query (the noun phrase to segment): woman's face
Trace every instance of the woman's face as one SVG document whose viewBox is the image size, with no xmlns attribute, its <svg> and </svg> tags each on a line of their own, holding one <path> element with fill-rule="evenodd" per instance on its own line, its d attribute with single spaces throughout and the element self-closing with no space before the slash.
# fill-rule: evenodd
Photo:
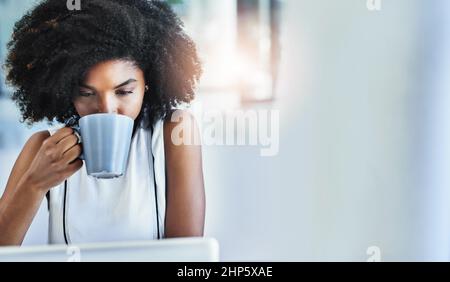
<svg viewBox="0 0 450 282">
<path fill-rule="evenodd" d="M 91 114 L 100 113 L 115 113 L 128 116 L 135 120 L 140 113 L 146 88 L 143 71 L 137 67 L 130 61 L 114 60 L 98 63 L 88 71 L 85 81 L 80 87 L 79 94 L 74 100 L 74 105 L 80 117 Z"/>
</svg>

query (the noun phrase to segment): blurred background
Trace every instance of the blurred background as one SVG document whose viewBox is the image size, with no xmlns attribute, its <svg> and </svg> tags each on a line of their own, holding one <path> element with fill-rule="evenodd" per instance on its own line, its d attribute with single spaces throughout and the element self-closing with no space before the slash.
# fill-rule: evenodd
<svg viewBox="0 0 450 282">
<path fill-rule="evenodd" d="M 372 257 L 374 246 L 382 261 L 450 260 L 450 79 L 450 2 L 445 0 L 339 0 L 179 0 L 170 2 L 185 22 L 187 31 L 197 42 L 205 70 L 194 106 L 202 110 L 217 110 L 226 115 L 231 110 L 267 109 L 280 111 L 279 151 L 276 156 L 263 157 L 256 146 L 203 146 L 203 152 L 207 199 L 206 236 L 218 238 L 221 249 L 221 259 L 225 261 L 366 261 Z M 8 98 L 12 90 L 5 85 L 3 71 L 0 76 L 0 193 L 4 187 L 15 160 L 26 140 L 33 132 L 47 128 L 45 123 L 28 128 L 20 122 L 16 107 Z M 0 58 L 3 62 L 14 22 L 37 1 L 27 0 L 0 0 Z M 47 240 L 47 210 L 44 202 L 27 235 L 25 245 L 45 244 Z"/>
</svg>

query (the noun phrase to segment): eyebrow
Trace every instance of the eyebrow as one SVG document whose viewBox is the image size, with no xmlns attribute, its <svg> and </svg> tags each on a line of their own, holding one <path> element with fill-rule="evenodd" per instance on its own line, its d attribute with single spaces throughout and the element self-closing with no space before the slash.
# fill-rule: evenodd
<svg viewBox="0 0 450 282">
<path fill-rule="evenodd" d="M 137 82 L 137 80 L 133 79 L 128 79 L 128 80 L 114 87 L 113 89 L 116 89 L 129 84 L 133 82 Z M 79 86 L 90 89 L 94 91 L 95 91 L 97 90 L 93 87 L 88 85 L 82 84 Z"/>
</svg>

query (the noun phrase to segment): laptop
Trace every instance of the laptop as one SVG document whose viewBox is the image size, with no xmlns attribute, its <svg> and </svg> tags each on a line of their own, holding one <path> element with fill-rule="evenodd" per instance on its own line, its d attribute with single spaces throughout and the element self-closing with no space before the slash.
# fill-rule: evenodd
<svg viewBox="0 0 450 282">
<path fill-rule="evenodd" d="M 145 241 L 115 242 L 107 243 L 92 243 L 72 245 L 58 245 L 15 247 L 4 247 L 0 248 L 0 262 L 83 262 L 94 262 L 98 261 L 117 262 L 169 262 L 173 261 L 180 262 L 215 262 L 219 261 L 219 246 L 217 240 L 212 238 L 195 237 L 197 238 L 180 238 Z"/>
</svg>

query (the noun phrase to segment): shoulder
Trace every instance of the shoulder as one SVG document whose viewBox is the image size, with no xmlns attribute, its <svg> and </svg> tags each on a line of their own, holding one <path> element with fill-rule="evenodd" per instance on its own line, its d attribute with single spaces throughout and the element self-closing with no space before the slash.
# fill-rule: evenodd
<svg viewBox="0 0 450 282">
<path fill-rule="evenodd" d="M 188 125 L 192 123 L 196 123 L 196 119 L 192 113 L 186 110 L 174 110 L 164 121 L 164 130 L 170 129 L 173 128 L 178 125 L 183 124 Z"/>
<path fill-rule="evenodd" d="M 164 138 L 166 141 L 171 140 L 170 144 L 164 143 L 168 144 L 164 147 L 170 146 L 193 145 L 200 145 L 200 133 L 196 118 L 194 116 L 192 113 L 186 110 L 175 110 L 170 116 L 165 119 L 163 127 L 164 129 Z"/>
<path fill-rule="evenodd" d="M 183 167 L 187 169 L 191 168 L 196 163 L 201 163 L 201 138 L 197 122 L 193 114 L 185 110 L 176 110 L 169 118 L 164 121 L 164 147 L 167 164 L 169 168 L 174 166 Z"/>
</svg>

